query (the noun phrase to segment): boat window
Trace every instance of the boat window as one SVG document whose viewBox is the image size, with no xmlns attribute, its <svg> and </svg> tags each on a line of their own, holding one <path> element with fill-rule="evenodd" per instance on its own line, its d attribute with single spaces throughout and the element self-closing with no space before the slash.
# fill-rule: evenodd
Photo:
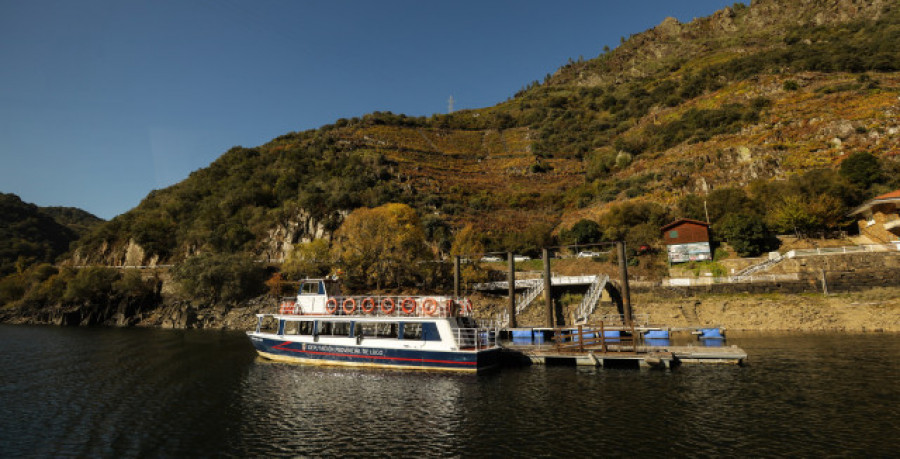
<svg viewBox="0 0 900 459">
<path fill-rule="evenodd" d="M 350 336 L 350 322 L 322 322 L 321 325 L 320 335 L 345 336 Z"/>
<path fill-rule="evenodd" d="M 294 335 L 299 334 L 299 322 L 295 321 L 285 321 L 284 330 L 283 335 Z"/>
<path fill-rule="evenodd" d="M 398 323 L 377 323 L 377 334 L 379 337 L 394 338 L 398 337 Z"/>
<path fill-rule="evenodd" d="M 356 327 L 355 334 L 358 336 L 386 338 L 397 338 L 397 333 L 398 323 L 372 322 L 357 322 L 355 326 Z"/>
<path fill-rule="evenodd" d="M 422 324 L 418 323 L 403 323 L 403 339 L 409 339 L 413 340 L 422 338 Z"/>
<path fill-rule="evenodd" d="M 303 294 L 319 294 L 319 287 L 318 283 L 312 282 L 302 283 L 300 293 Z"/>
<path fill-rule="evenodd" d="M 303 321 L 299 323 L 299 333 L 297 334 L 304 335 L 312 335 L 314 328 L 314 321 Z"/>
<path fill-rule="evenodd" d="M 369 323 L 357 322 L 356 327 L 355 333 L 357 336 L 372 337 L 377 337 L 377 324 L 373 323 Z"/>
<path fill-rule="evenodd" d="M 427 322 L 422 324 L 422 339 L 426 341 L 439 341 L 441 340 L 436 323 Z"/>
<path fill-rule="evenodd" d="M 260 324 L 260 333 L 276 333 L 278 330 L 278 324 L 279 324 L 278 320 L 271 316 L 264 316 Z"/>
</svg>

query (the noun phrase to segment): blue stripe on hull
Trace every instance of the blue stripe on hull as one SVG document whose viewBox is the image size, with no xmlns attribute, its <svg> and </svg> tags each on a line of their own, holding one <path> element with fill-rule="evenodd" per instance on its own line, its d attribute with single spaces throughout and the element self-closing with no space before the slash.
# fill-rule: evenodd
<svg viewBox="0 0 900 459">
<path fill-rule="evenodd" d="M 499 349 L 494 349 L 476 352 L 454 351 L 427 351 L 419 350 L 374 348 L 346 345 L 333 345 L 314 343 L 303 343 L 257 337 L 252 337 L 251 341 L 259 352 L 288 360 L 307 361 L 311 360 L 329 363 L 371 366 L 472 371 L 484 370 L 499 364 Z"/>
</svg>

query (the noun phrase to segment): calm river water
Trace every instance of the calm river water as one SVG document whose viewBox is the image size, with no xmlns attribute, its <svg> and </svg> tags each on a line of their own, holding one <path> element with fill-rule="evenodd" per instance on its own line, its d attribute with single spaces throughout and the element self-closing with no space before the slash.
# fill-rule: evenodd
<svg viewBox="0 0 900 459">
<path fill-rule="evenodd" d="M 672 371 L 578 369 L 569 367 L 535 367 L 510 369 L 484 376 L 471 376 L 307 367 L 259 361 L 244 334 L 231 332 L 0 326 L 0 457 L 269 456 L 565 456 L 646 456 L 657 454 L 684 456 L 898 456 L 900 427 L 900 335 L 746 335 L 728 338 L 749 352 L 751 361 L 748 367 L 683 366 Z"/>
</svg>

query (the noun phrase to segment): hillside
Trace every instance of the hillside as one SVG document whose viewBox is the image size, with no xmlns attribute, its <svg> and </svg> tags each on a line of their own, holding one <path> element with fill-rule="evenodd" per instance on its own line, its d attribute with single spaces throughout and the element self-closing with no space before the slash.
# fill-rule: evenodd
<svg viewBox="0 0 900 459">
<path fill-rule="evenodd" d="M 80 237 L 88 233 L 95 227 L 103 223 L 104 220 L 82 209 L 71 207 L 52 206 L 50 207 L 39 207 L 40 211 L 54 219 L 57 222 L 73 231 Z"/>
<path fill-rule="evenodd" d="M 60 223 L 33 204 L 25 203 L 15 194 L 0 193 L 0 275 L 7 275 L 36 262 L 53 262 L 60 255 L 67 251 L 71 242 L 75 241 L 78 237 L 75 231 Z"/>
<path fill-rule="evenodd" d="M 654 203 L 630 217 L 648 225 L 646 235 L 661 221 L 685 214 L 684 198 L 736 187 L 751 191 L 748 197 L 764 203 L 760 190 L 777 196 L 782 190 L 758 184 L 786 182 L 814 170 L 838 170 L 846 157 L 869 152 L 879 161 L 880 179 L 863 185 L 828 176 L 829 197 L 844 209 L 880 190 L 897 186 L 900 127 L 897 121 L 900 76 L 900 7 L 881 0 L 806 1 L 762 0 L 745 7 L 742 3 L 684 25 L 671 18 L 591 60 L 572 61 L 542 82 L 535 81 L 498 106 L 424 118 L 377 112 L 308 131 L 287 134 L 255 148 L 237 147 L 175 186 L 152 192 L 138 207 L 96 228 L 79 243 L 74 263 L 143 264 L 177 260 L 202 252 L 251 252 L 260 258 L 280 261 L 296 242 L 330 236 L 351 209 L 393 202 L 407 203 L 419 212 L 434 250 L 447 251 L 455 231 L 469 223 L 482 232 L 487 250 L 522 250 L 538 246 L 584 217 L 601 222 L 619 203 Z M 623 218 L 619 228 L 603 235 L 619 238 L 629 218 Z M 816 189 L 803 198 L 817 201 L 826 192 Z M 833 220 L 830 228 L 847 223 Z"/>
</svg>

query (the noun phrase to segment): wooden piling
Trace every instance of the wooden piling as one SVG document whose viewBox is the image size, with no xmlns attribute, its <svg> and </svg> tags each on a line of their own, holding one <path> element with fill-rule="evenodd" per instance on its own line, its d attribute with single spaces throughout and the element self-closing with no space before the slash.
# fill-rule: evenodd
<svg viewBox="0 0 900 459">
<path fill-rule="evenodd" d="M 551 280 L 552 282 L 550 266 L 549 249 L 544 248 L 542 254 L 543 258 L 544 280 L 544 296 L 546 308 L 546 326 L 552 328 L 554 327 L 553 311 L 551 288 Z"/>
<path fill-rule="evenodd" d="M 626 251 L 625 242 L 619 240 L 616 244 L 618 251 L 618 257 L 622 287 L 624 321 L 626 325 L 632 325 L 632 310 L 630 298 L 630 292 L 627 267 Z"/>
<path fill-rule="evenodd" d="M 516 328 L 516 323 L 515 284 L 515 267 L 514 256 L 512 252 L 507 252 L 508 262 L 509 299 L 508 304 L 509 328 Z"/>
<path fill-rule="evenodd" d="M 458 256 L 454 256 L 454 298 L 458 299 L 460 296 L 460 269 L 461 257 L 457 255 Z"/>
</svg>

